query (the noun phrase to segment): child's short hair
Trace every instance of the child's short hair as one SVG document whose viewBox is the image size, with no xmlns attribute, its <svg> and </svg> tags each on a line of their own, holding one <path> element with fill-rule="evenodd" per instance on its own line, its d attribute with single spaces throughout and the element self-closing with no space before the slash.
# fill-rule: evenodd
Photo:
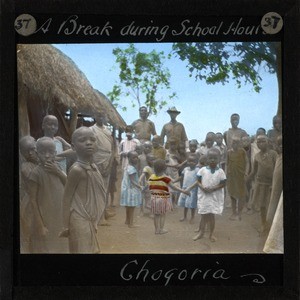
<svg viewBox="0 0 300 300">
<path fill-rule="evenodd" d="M 23 154 L 26 150 L 26 148 L 28 144 L 28 142 L 32 142 L 34 143 L 37 141 L 31 136 L 28 135 L 23 137 L 19 140 L 19 145 L 21 154 Z"/>
<path fill-rule="evenodd" d="M 53 115 L 46 115 L 43 119 L 42 124 L 42 126 L 49 120 L 47 119 L 51 119 L 52 118 L 57 120 L 58 121 L 57 117 Z"/>
<path fill-rule="evenodd" d="M 219 150 L 219 149 L 213 147 L 213 148 L 208 149 L 207 153 L 207 157 L 210 153 L 214 153 L 218 155 L 219 157 L 221 154 Z"/>
<path fill-rule="evenodd" d="M 199 144 L 197 140 L 198 139 L 192 139 L 189 141 L 189 145 L 193 144 L 194 145 L 198 145 Z"/>
<path fill-rule="evenodd" d="M 125 133 L 129 132 L 132 133 L 134 129 L 133 126 L 129 125 L 128 124 L 125 128 Z"/>
<path fill-rule="evenodd" d="M 134 150 L 130 151 L 127 153 L 128 160 L 129 159 L 130 160 L 131 159 L 133 155 L 138 155 L 138 153 Z"/>
<path fill-rule="evenodd" d="M 48 137 L 42 137 L 38 139 L 36 143 L 36 148 L 38 153 L 40 151 L 41 145 L 42 145 L 46 142 L 51 143 L 54 147 L 55 148 L 56 148 L 55 144 L 53 140 L 54 139 L 52 139 Z"/>
<path fill-rule="evenodd" d="M 165 160 L 161 159 L 157 159 L 157 161 L 156 159 L 153 166 L 154 170 L 155 173 L 159 173 L 163 172 L 166 168 L 166 164 Z"/>
<path fill-rule="evenodd" d="M 152 139 L 152 141 L 154 141 L 160 143 L 161 143 L 161 137 L 158 135 L 154 135 Z"/>
<path fill-rule="evenodd" d="M 78 137 L 81 133 L 88 130 L 88 131 L 92 131 L 89 127 L 84 126 L 77 128 L 73 133 L 71 139 L 72 143 L 74 144 L 74 143 Z"/>
</svg>

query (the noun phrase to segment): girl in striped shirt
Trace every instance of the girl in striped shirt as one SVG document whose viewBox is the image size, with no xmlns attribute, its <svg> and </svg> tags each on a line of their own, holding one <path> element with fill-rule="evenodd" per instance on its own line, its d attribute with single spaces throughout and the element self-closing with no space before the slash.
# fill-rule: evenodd
<svg viewBox="0 0 300 300">
<path fill-rule="evenodd" d="M 154 163 L 154 174 L 151 175 L 148 181 L 149 187 L 151 194 L 151 210 L 154 215 L 155 234 L 164 234 L 168 232 L 168 231 L 164 229 L 165 220 L 166 212 L 172 209 L 172 203 L 170 199 L 169 187 L 177 191 L 184 193 L 188 195 L 191 194 L 189 192 L 180 188 L 176 186 L 172 183 L 170 178 L 165 175 L 166 165 L 165 160 L 157 159 Z"/>
</svg>

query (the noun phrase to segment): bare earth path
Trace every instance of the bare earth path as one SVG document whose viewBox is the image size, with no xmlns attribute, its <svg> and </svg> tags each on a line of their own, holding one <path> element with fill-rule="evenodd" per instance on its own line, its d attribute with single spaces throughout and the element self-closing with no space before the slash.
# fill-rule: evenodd
<svg viewBox="0 0 300 300">
<path fill-rule="evenodd" d="M 178 222 L 183 213 L 183 208 L 178 208 L 167 214 L 165 227 L 169 232 L 162 235 L 155 235 L 153 220 L 149 215 L 143 216 L 140 212 L 139 208 L 135 208 L 135 224 L 140 226 L 136 228 L 129 228 L 124 224 L 125 218 L 125 207 L 120 207 L 117 203 L 117 207 L 113 209 L 117 215 L 109 219 L 110 226 L 100 226 L 98 231 L 102 253 L 175 253 L 173 254 L 182 253 L 264 253 L 262 251 L 266 236 L 259 236 L 257 229 L 259 226 L 259 214 L 248 215 L 244 211 L 241 221 L 230 221 L 231 209 L 225 208 L 222 216 L 216 216 L 216 221 L 215 234 L 217 241 L 213 243 L 209 240 L 207 232 L 203 239 L 193 241 L 193 237 L 197 234 L 194 231 L 198 226 L 200 219 L 200 215 L 196 215 L 194 224 L 189 224 L 189 222 Z"/>
</svg>

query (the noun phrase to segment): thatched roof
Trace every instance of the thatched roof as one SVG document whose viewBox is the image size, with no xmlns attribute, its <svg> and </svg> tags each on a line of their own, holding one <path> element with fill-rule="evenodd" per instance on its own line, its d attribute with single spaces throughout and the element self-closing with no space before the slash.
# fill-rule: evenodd
<svg viewBox="0 0 300 300">
<path fill-rule="evenodd" d="M 68 108 L 75 110 L 78 112 L 91 115 L 96 111 L 100 111 L 106 114 L 113 125 L 123 128 L 127 125 L 107 98 L 102 93 L 98 93 L 91 85 L 86 77 L 75 64 L 72 60 L 55 47 L 45 44 L 35 44 L 29 45 L 19 44 L 17 50 L 18 72 L 18 77 L 19 93 L 23 87 L 27 87 L 31 92 L 36 95 L 42 100 L 51 104 L 54 100 Z"/>
</svg>

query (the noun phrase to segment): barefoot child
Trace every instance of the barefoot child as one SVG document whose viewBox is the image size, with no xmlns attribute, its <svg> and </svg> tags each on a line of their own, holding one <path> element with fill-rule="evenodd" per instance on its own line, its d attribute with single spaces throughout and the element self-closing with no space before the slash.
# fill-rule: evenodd
<svg viewBox="0 0 300 300">
<path fill-rule="evenodd" d="M 20 166 L 20 243 L 21 253 L 31 253 L 31 234 L 32 212 L 32 208 L 30 203 L 28 194 L 29 188 L 29 179 L 32 171 L 38 164 L 38 158 L 36 150 L 36 142 L 34 138 L 30 136 L 25 136 L 19 140 L 20 153 L 21 153 L 23 160 Z"/>
<path fill-rule="evenodd" d="M 165 173 L 166 168 L 166 164 L 165 160 L 157 159 L 154 163 L 154 174 L 151 175 L 148 182 L 151 195 L 151 210 L 154 215 L 155 234 L 164 234 L 168 232 L 168 231 L 164 229 L 165 220 L 166 212 L 172 209 L 172 203 L 170 199 L 169 187 L 173 189 L 188 195 L 190 193 L 176 186 L 171 183 L 171 178 L 166 176 Z"/>
<path fill-rule="evenodd" d="M 147 166 L 144 167 L 142 171 L 142 173 L 139 179 L 139 184 L 144 187 L 142 191 L 142 205 L 143 209 L 142 211 L 144 214 L 144 208 L 148 209 L 149 211 L 151 208 L 151 194 L 148 185 L 148 180 L 150 176 L 154 173 L 153 166 L 154 162 L 156 158 L 155 157 L 152 153 L 150 153 L 146 155 L 147 162 Z"/>
<path fill-rule="evenodd" d="M 222 214 L 223 209 L 224 205 L 224 189 L 226 180 L 226 176 L 224 172 L 218 165 L 220 158 L 220 151 L 215 148 L 210 148 L 207 153 L 207 166 L 200 169 L 197 174 L 198 181 L 194 183 L 191 187 L 187 189 L 189 191 L 198 184 L 199 185 L 198 192 L 198 200 L 197 204 L 198 208 L 198 213 L 201 214 L 201 219 L 199 227 L 199 233 L 193 239 L 195 241 L 203 237 L 206 225 L 209 225 L 210 229 L 210 233 L 209 237 L 212 243 L 213 242 L 217 241 L 213 234 L 215 227 L 215 214 Z"/>
<path fill-rule="evenodd" d="M 231 144 L 232 148 L 228 150 L 227 157 L 227 190 L 231 198 L 232 216 L 231 214 L 230 220 L 241 220 L 241 216 L 244 206 L 247 193 L 246 185 L 246 181 L 247 157 L 246 151 L 241 147 L 241 139 L 238 137 L 233 137 Z"/>
<path fill-rule="evenodd" d="M 197 174 L 199 170 L 199 167 L 197 166 L 198 160 L 198 156 L 195 154 L 190 154 L 187 160 L 187 167 L 184 168 L 179 178 L 183 178 L 183 183 L 182 188 L 185 189 L 187 188 L 194 183 L 197 179 Z M 183 218 L 180 219 L 181 222 L 186 221 L 187 217 L 188 209 L 191 209 L 191 216 L 190 223 L 193 224 L 194 220 L 195 213 L 197 206 L 197 186 L 190 191 L 190 196 L 184 195 L 186 194 L 180 194 L 178 201 L 178 206 L 180 207 L 184 207 L 184 213 Z"/>
<path fill-rule="evenodd" d="M 257 138 L 257 145 L 260 150 L 256 155 L 254 159 L 254 163 L 253 168 L 250 174 L 247 179 L 247 182 L 251 180 L 255 177 L 253 196 L 253 205 L 257 204 L 260 208 L 261 222 L 261 226 L 260 233 L 264 232 L 266 228 L 266 216 L 270 198 L 272 183 L 273 174 L 276 162 L 277 156 L 276 151 L 269 149 L 268 144 L 268 137 L 265 135 L 259 135 Z"/>
<path fill-rule="evenodd" d="M 92 130 L 87 127 L 80 127 L 73 132 L 72 139 L 72 147 L 76 152 L 77 160 L 70 168 L 64 193 L 63 206 L 63 215 L 64 229 L 61 233 L 61 237 L 68 237 L 70 253 L 100 253 L 100 248 L 97 236 L 97 226 L 105 208 L 105 201 L 106 197 L 104 183 L 101 173 L 93 161 L 93 155 L 96 150 L 96 138 Z"/>
<path fill-rule="evenodd" d="M 42 137 L 36 143 L 38 158 L 39 156 L 39 165 L 31 172 L 29 180 L 29 196 L 34 215 L 33 221 L 32 242 L 32 253 L 63 253 L 67 252 L 67 245 L 58 236 L 62 226 L 62 202 L 64 189 L 64 185 L 66 181 L 66 174 L 63 172 L 55 161 L 56 150 L 54 141 L 50 138 L 46 137 Z"/>
<path fill-rule="evenodd" d="M 138 227 L 133 225 L 134 210 L 136 206 L 140 206 L 142 202 L 141 189 L 143 188 L 139 184 L 138 180 L 139 180 L 137 167 L 138 163 L 138 153 L 134 151 L 130 151 L 128 154 L 128 164 L 124 171 L 121 187 L 121 192 L 120 205 L 125 206 L 126 210 L 126 218 L 125 223 L 129 228 Z"/>
</svg>

